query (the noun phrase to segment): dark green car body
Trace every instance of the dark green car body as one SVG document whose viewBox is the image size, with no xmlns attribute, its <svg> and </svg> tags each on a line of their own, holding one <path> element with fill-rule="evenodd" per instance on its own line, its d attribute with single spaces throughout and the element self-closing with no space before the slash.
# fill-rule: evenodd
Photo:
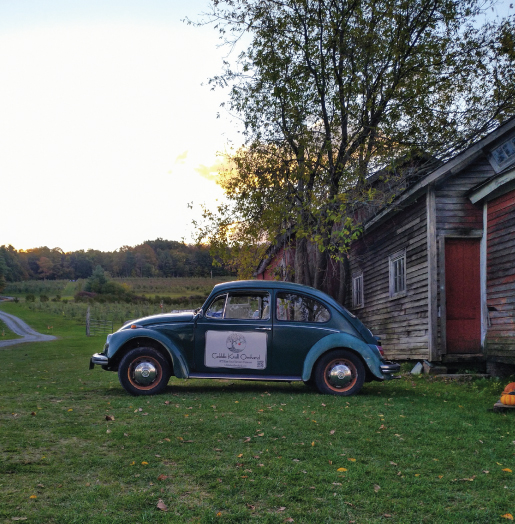
<svg viewBox="0 0 515 524">
<path fill-rule="evenodd" d="M 389 379 L 401 366 L 384 360 L 379 340 L 354 316 L 329 296 L 313 288 L 285 282 L 252 280 L 230 282 L 215 286 L 203 306 L 198 311 L 165 314 L 148 317 L 130 322 L 115 333 L 108 336 L 103 352 L 93 355 L 90 362 L 90 369 L 99 364 L 104 370 L 117 371 L 123 387 L 131 394 L 153 394 L 164 390 L 171 374 L 179 378 L 224 378 L 254 380 L 302 381 L 315 384 L 324 393 L 348 395 L 358 392 L 364 381 Z"/>
</svg>

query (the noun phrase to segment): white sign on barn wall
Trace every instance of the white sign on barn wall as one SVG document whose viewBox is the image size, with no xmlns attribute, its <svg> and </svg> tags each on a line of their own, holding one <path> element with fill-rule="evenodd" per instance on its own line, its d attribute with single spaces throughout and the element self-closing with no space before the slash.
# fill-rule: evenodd
<svg viewBox="0 0 515 524">
<path fill-rule="evenodd" d="M 267 356 L 267 333 L 223 331 L 206 331 L 205 363 L 206 367 L 221 368 L 265 369 Z"/>
</svg>

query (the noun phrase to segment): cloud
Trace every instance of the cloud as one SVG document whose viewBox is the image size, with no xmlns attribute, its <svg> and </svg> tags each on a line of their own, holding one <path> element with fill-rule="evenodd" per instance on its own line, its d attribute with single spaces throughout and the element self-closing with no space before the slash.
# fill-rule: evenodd
<svg viewBox="0 0 515 524">
<path fill-rule="evenodd" d="M 210 166 L 206 166 L 201 163 L 195 170 L 199 175 L 208 180 L 213 181 L 218 181 L 218 179 L 220 172 L 227 170 L 227 164 L 221 161 L 214 164 Z"/>
<path fill-rule="evenodd" d="M 188 150 L 187 150 L 182 153 L 178 155 L 175 161 L 176 164 L 184 164 L 188 155 Z"/>
</svg>

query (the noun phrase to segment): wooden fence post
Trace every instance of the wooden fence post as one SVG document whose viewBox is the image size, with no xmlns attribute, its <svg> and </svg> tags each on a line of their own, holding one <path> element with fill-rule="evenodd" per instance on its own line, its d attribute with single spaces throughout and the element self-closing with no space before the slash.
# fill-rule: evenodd
<svg viewBox="0 0 515 524">
<path fill-rule="evenodd" d="M 88 306 L 86 318 L 86 336 L 90 337 L 90 307 Z"/>
</svg>

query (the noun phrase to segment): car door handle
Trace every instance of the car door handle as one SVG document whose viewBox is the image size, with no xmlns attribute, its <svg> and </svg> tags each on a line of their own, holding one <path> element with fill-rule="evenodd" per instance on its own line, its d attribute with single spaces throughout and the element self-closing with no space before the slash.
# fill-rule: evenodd
<svg viewBox="0 0 515 524">
<path fill-rule="evenodd" d="M 271 331 L 271 328 L 269 327 L 257 327 L 254 329 L 258 330 Z"/>
</svg>

